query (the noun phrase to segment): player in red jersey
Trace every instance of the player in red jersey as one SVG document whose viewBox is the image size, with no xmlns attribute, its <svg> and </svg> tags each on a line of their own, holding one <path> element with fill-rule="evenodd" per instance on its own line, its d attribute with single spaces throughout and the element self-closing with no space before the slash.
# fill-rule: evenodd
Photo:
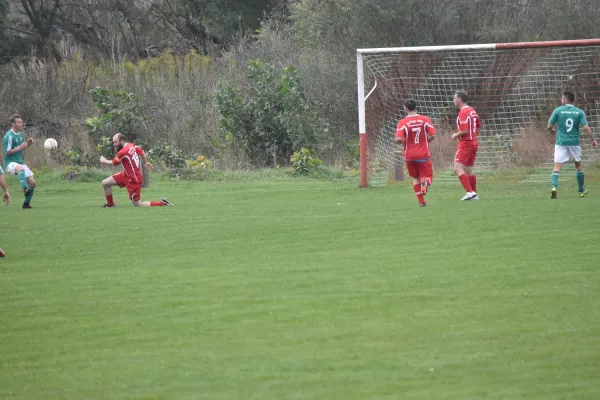
<svg viewBox="0 0 600 400">
<path fill-rule="evenodd" d="M 452 135 L 452 139 L 459 139 L 454 162 L 454 170 L 467 194 L 460 200 L 479 200 L 476 190 L 476 177 L 473 171 L 478 145 L 478 134 L 482 125 L 481 120 L 474 108 L 468 105 L 468 93 L 459 90 L 454 96 L 453 101 L 455 106 L 460 110 L 457 119 L 457 125 L 458 131 Z"/>
<path fill-rule="evenodd" d="M 127 143 L 123 134 L 118 133 L 113 136 L 113 143 L 117 154 L 115 158 L 110 161 L 103 156 L 100 157 L 100 162 L 109 165 L 121 165 L 124 170 L 119 173 L 111 176 L 102 181 L 102 184 L 107 202 L 103 207 L 111 208 L 115 206 L 112 193 L 112 186 L 126 187 L 128 191 L 130 200 L 134 206 L 148 207 L 153 206 L 173 206 L 165 197 L 160 201 L 140 201 L 143 177 L 141 169 L 140 159 L 148 169 L 152 166 L 147 161 L 143 150 L 139 147 L 131 143 Z"/>
<path fill-rule="evenodd" d="M 423 196 L 427 193 L 427 188 L 431 185 L 433 177 L 433 171 L 429 147 L 429 143 L 434 139 L 435 129 L 432 123 L 428 117 L 418 114 L 416 110 L 416 100 L 410 99 L 405 101 L 404 106 L 404 110 L 407 116 L 398 122 L 395 137 L 395 142 L 399 144 L 404 144 L 403 158 L 405 158 L 408 172 L 413 179 L 413 187 L 420 206 L 427 206 Z"/>
</svg>

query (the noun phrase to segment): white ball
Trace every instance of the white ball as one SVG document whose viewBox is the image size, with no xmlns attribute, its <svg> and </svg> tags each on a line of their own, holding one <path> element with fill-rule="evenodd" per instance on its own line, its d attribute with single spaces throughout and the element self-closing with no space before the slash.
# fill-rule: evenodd
<svg viewBox="0 0 600 400">
<path fill-rule="evenodd" d="M 47 138 L 44 143 L 44 147 L 47 149 L 55 149 L 58 147 L 58 143 L 55 139 L 51 138 Z"/>
</svg>

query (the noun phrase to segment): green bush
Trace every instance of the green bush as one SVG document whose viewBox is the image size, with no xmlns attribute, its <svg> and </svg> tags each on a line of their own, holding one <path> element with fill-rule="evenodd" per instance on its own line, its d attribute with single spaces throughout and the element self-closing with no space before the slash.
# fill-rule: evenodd
<svg viewBox="0 0 600 400">
<path fill-rule="evenodd" d="M 217 94 L 217 106 L 220 116 L 220 149 L 231 147 L 240 142 L 250 160 L 256 166 L 277 166 L 277 160 L 288 160 L 292 152 L 302 147 L 311 147 L 317 145 L 322 134 L 328 132 L 328 124 L 319 114 L 322 105 L 307 98 L 306 93 L 296 69 L 290 65 L 277 72 L 274 67 L 264 61 L 254 60 L 248 62 L 246 72 L 248 83 L 247 87 L 242 87 L 234 80 L 221 80 L 218 85 Z"/>
<path fill-rule="evenodd" d="M 312 172 L 319 168 L 322 164 L 322 160 L 313 157 L 309 149 L 302 147 L 301 149 L 293 153 L 290 159 L 293 168 L 296 174 L 301 175 L 308 175 Z"/>
<path fill-rule="evenodd" d="M 125 134 L 128 140 L 132 142 L 142 138 L 137 137 L 139 132 L 145 132 L 144 123 L 148 118 L 145 113 L 141 104 L 139 96 L 125 91 L 114 91 L 104 88 L 97 87 L 88 91 L 100 113 L 99 116 L 91 117 L 86 119 L 86 127 L 89 133 L 96 142 L 105 136 L 111 136 L 118 132 Z"/>
<path fill-rule="evenodd" d="M 186 158 L 183 151 L 175 146 L 167 145 L 161 145 L 152 148 L 147 151 L 147 155 L 152 162 L 159 162 L 168 168 L 177 169 L 183 169 L 186 165 Z"/>
</svg>

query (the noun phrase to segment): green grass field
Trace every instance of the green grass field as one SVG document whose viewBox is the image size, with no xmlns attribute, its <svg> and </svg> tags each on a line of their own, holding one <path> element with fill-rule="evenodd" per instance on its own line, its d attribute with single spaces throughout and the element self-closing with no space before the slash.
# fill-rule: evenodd
<svg viewBox="0 0 600 400">
<path fill-rule="evenodd" d="M 564 181 L 557 201 L 550 201 L 548 185 L 480 185 L 481 201 L 459 202 L 462 191 L 457 183 L 432 186 L 426 208 L 419 208 L 410 187 L 404 185 L 357 189 L 357 183 L 296 180 L 219 183 L 157 181 L 142 194 L 145 201 L 167 197 L 177 206 L 147 209 L 132 208 L 123 190 L 116 192 L 117 209 L 101 209 L 104 199 L 99 184 L 40 183 L 30 210 L 21 210 L 18 185 L 11 179 L 14 203 L 0 208 L 1 246 L 9 255 L 0 261 L 0 399 L 462 399 L 600 399 L 600 285 L 598 240 L 600 184 L 592 183 L 588 198 L 577 198 L 574 183 Z"/>
</svg>

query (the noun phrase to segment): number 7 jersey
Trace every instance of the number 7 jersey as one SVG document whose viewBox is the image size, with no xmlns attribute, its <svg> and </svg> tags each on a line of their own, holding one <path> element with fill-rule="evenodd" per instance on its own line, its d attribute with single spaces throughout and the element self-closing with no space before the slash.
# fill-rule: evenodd
<svg viewBox="0 0 600 400">
<path fill-rule="evenodd" d="M 429 146 L 428 136 L 435 136 L 435 129 L 431 121 L 428 117 L 417 114 L 408 116 L 398 122 L 395 136 L 404 138 L 404 146 L 403 157 L 408 161 L 427 161 L 431 156 Z"/>
</svg>

